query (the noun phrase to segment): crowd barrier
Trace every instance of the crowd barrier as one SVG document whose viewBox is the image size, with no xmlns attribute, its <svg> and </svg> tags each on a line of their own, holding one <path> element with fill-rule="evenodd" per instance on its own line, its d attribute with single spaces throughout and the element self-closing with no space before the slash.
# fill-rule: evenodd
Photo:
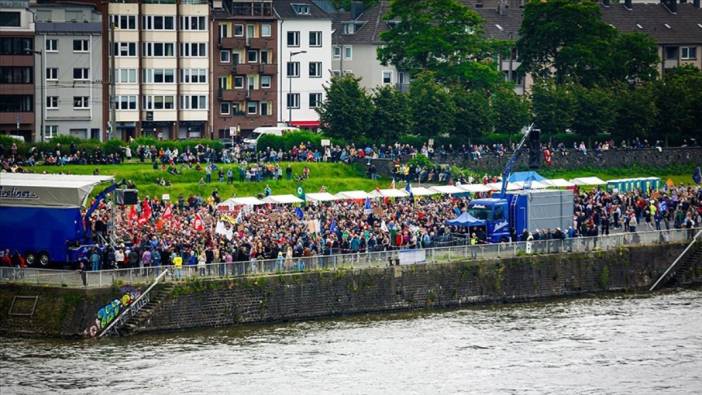
<svg viewBox="0 0 702 395">
<path fill-rule="evenodd" d="M 373 267 L 386 267 L 396 265 L 445 263 L 460 260 L 472 260 L 513 257 L 534 254 L 550 254 L 576 252 L 605 251 L 625 246 L 640 245 L 652 245 L 670 243 L 683 243 L 691 239 L 700 228 L 610 234 L 606 236 L 585 237 L 492 244 L 469 245 L 422 249 L 412 249 L 333 255 L 321 255 L 308 257 L 282 258 L 267 260 L 255 260 L 240 262 L 207 264 L 203 267 L 184 265 L 180 270 L 168 265 L 170 272 L 164 281 L 176 281 L 192 278 L 218 278 L 278 274 L 307 271 L 350 269 L 361 269 Z M 166 266 L 156 267 L 135 268 L 94 271 L 77 271 L 5 267 L 0 268 L 0 282 L 24 283 L 39 285 L 71 287 L 106 287 L 118 284 L 129 284 L 150 283 L 164 271 Z"/>
</svg>

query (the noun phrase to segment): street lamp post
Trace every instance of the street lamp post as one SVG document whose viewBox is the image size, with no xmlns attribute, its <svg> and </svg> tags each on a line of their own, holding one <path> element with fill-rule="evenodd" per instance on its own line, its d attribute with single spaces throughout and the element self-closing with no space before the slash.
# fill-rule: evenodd
<svg viewBox="0 0 702 395">
<path fill-rule="evenodd" d="M 290 54 L 289 59 L 290 57 L 289 64 L 293 63 L 292 62 L 292 58 L 297 55 L 307 53 L 307 51 L 303 50 L 302 51 L 298 51 L 290 52 Z M 288 126 L 291 126 L 292 120 L 292 108 L 291 103 L 287 103 L 288 105 L 289 115 L 288 122 Z M 289 90 L 288 95 L 292 95 L 292 78 L 290 74 L 291 73 L 288 73 L 289 85 Z M 298 76 L 300 76 L 301 72 L 300 68 L 298 68 Z"/>
<path fill-rule="evenodd" d="M 46 102 L 45 93 L 45 76 L 44 55 L 42 51 L 38 51 L 27 48 L 25 50 L 26 53 L 32 53 L 40 56 L 41 77 L 40 88 L 41 104 L 40 127 L 40 132 L 41 142 L 44 142 L 44 129 L 45 107 L 45 100 Z"/>
</svg>

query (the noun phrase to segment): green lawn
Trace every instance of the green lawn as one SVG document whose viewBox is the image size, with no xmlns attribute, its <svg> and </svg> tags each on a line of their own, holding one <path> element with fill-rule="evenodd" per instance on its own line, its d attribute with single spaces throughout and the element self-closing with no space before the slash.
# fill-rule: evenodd
<svg viewBox="0 0 702 395">
<path fill-rule="evenodd" d="M 37 166 L 32 170 L 39 172 L 74 174 L 92 174 L 95 169 L 99 169 L 100 175 L 114 175 L 117 180 L 126 179 L 136 184 L 141 196 L 160 196 L 166 192 L 174 198 L 181 194 L 186 197 L 191 194 L 206 196 L 216 189 L 224 199 L 234 196 L 254 196 L 263 192 L 266 185 L 270 185 L 274 194 L 295 194 L 298 184 L 294 177 L 301 174 L 305 166 L 310 167 L 310 177 L 302 183 L 306 193 L 318 192 L 323 185 L 332 193 L 349 190 L 360 190 L 371 191 L 377 187 L 388 188 L 391 181 L 384 179 L 374 181 L 365 177 L 365 165 L 349 165 L 326 163 L 291 163 L 294 175 L 292 180 L 265 180 L 261 182 L 239 181 L 239 174 L 237 165 L 218 165 L 225 173 L 228 168 L 233 168 L 235 183 L 230 185 L 225 182 L 218 182 L 216 172 L 213 173 L 213 183 L 201 185 L 199 180 L 205 176 L 204 170 L 199 171 L 183 166 L 177 166 L 181 174 L 171 175 L 160 169 L 155 171 L 150 164 L 129 163 L 120 165 L 102 165 L 98 166 L 86 165 L 48 166 Z M 171 186 L 163 187 L 156 184 L 156 180 L 161 177 L 171 182 Z M 282 163 L 283 175 L 287 163 Z"/>
<path fill-rule="evenodd" d="M 78 174 L 92 174 L 97 167 L 101 175 L 114 175 L 118 180 L 125 179 L 130 180 L 136 184 L 142 196 L 160 196 L 166 192 L 174 198 L 181 194 L 186 197 L 191 194 L 207 196 L 216 188 L 224 199 L 234 196 L 255 196 L 263 191 L 266 185 L 270 185 L 274 194 L 295 194 L 298 184 L 294 179 L 289 180 L 254 182 L 239 181 L 239 174 L 235 165 L 219 165 L 226 172 L 229 167 L 234 169 L 235 181 L 233 185 L 218 182 L 214 173 L 212 183 L 203 185 L 198 182 L 204 177 L 204 172 L 182 166 L 178 167 L 182 174 L 171 175 L 161 170 L 153 170 L 150 164 L 129 163 L 131 164 L 93 166 L 89 165 L 47 166 L 37 166 L 32 170 L 39 172 Z M 391 180 L 383 179 L 374 181 L 365 177 L 365 166 L 358 164 L 352 165 L 325 163 L 292 163 L 293 175 L 300 175 L 305 165 L 310 168 L 310 178 L 302 183 L 307 193 L 319 191 L 323 185 L 332 193 L 349 190 L 373 191 L 376 187 L 388 188 Z M 606 180 L 620 178 L 652 176 L 660 177 L 664 181 L 671 177 L 676 184 L 692 184 L 693 167 L 648 168 L 643 167 L 604 169 L 555 170 L 544 168 L 537 171 L 547 178 L 562 178 L 569 179 L 577 177 L 596 176 Z M 155 184 L 158 177 L 163 177 L 171 182 L 171 186 L 165 187 Z M 282 163 L 283 170 L 288 164 Z"/>
</svg>

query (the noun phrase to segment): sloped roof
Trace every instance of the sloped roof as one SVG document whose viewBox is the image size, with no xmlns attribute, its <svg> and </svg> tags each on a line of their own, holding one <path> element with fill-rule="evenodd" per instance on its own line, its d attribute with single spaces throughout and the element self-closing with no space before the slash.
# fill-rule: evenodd
<svg viewBox="0 0 702 395">
<path fill-rule="evenodd" d="M 621 4 L 606 6 L 601 5 L 603 21 L 615 26 L 620 32 L 639 32 L 646 33 L 652 37 L 657 44 L 702 44 L 702 8 L 697 8 L 689 3 L 678 4 L 678 11 L 674 14 L 662 5 L 658 4 L 649 4 L 633 3 L 631 11 Z"/>
<path fill-rule="evenodd" d="M 333 22 L 334 36 L 334 42 L 341 44 L 380 44 L 380 34 L 390 29 L 389 25 L 384 19 L 385 14 L 389 12 L 390 5 L 389 1 L 381 0 L 377 4 L 370 7 L 365 10 L 354 20 L 351 16 L 351 12 L 342 12 L 336 15 Z M 356 21 L 356 29 L 354 34 L 343 34 L 342 26 L 344 22 L 351 22 Z"/>
<path fill-rule="evenodd" d="M 331 16 L 329 15 L 320 8 L 311 0 L 277 0 L 272 3 L 275 11 L 281 19 L 331 19 Z M 310 9 L 310 15 L 300 15 L 295 13 L 292 6 L 294 4 L 301 4 L 308 5 Z"/>
</svg>

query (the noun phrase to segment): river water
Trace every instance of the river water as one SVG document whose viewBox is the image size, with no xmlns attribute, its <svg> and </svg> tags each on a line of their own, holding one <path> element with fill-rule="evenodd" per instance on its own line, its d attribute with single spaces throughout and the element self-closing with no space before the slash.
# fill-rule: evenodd
<svg viewBox="0 0 702 395">
<path fill-rule="evenodd" d="M 492 306 L 455 310 L 356 316 L 347 318 L 141 336 L 125 339 L 78 341 L 21 339 L 0 339 L 0 394 L 27 393 L 223 393 L 305 394 L 312 393 L 532 393 L 631 393 L 702 393 L 702 288 L 650 295 L 619 295 L 539 303 Z"/>
</svg>

